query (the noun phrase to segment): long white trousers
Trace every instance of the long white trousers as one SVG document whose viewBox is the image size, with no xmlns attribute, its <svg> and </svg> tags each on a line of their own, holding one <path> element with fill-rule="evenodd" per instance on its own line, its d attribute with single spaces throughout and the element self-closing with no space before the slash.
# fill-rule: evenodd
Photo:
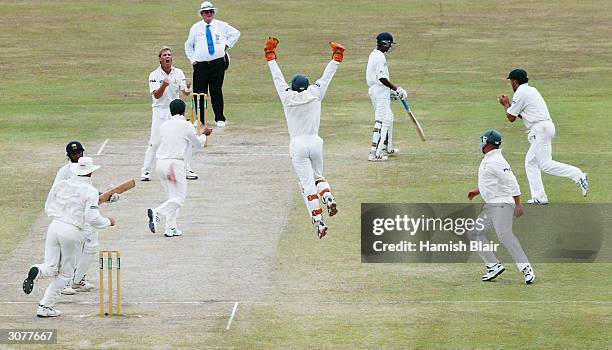
<svg viewBox="0 0 612 350">
<path fill-rule="evenodd" d="M 371 149 L 371 153 L 377 152 L 375 153 L 379 156 L 385 147 L 385 141 L 387 142 L 386 149 L 389 150 L 393 149 L 393 127 L 394 115 L 391 108 L 390 89 L 385 87 L 383 88 L 372 88 L 368 91 L 374 108 L 375 116 L 375 123 Z"/>
<path fill-rule="evenodd" d="M 160 206 L 154 209 L 166 218 L 165 227 L 167 231 L 173 228 L 177 228 L 177 219 L 180 209 L 185 204 L 187 186 L 184 161 L 176 159 L 158 159 L 156 167 L 157 174 L 162 185 L 166 193 L 168 199 Z"/>
</svg>

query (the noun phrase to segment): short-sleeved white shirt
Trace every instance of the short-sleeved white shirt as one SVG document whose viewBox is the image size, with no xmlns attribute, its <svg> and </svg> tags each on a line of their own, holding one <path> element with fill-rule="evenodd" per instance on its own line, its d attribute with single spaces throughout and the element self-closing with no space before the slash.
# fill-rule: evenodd
<svg viewBox="0 0 612 350">
<path fill-rule="evenodd" d="M 478 186 L 481 196 L 486 203 L 514 203 L 513 197 L 521 194 L 519 185 L 513 173 L 509 164 L 503 156 L 501 149 L 495 149 L 485 154 L 479 168 L 478 177 Z"/>
<path fill-rule="evenodd" d="M 543 98 L 536 88 L 530 86 L 526 83 L 519 86 L 513 96 L 511 105 L 507 110 L 508 113 L 514 116 L 521 116 L 524 124 L 527 129 L 529 129 L 539 122 L 544 121 L 550 121 L 551 119 L 549 111 Z"/>
<path fill-rule="evenodd" d="M 387 62 L 384 53 L 377 49 L 374 49 L 369 56 L 366 71 L 366 80 L 369 87 L 378 86 L 385 87 L 380 81 L 381 78 L 385 78 L 390 81 L 390 77 Z"/>
<path fill-rule="evenodd" d="M 179 98 L 179 90 L 188 91 L 185 80 L 185 75 L 181 69 L 174 67 L 171 68 L 170 74 L 166 74 L 160 65 L 157 69 L 150 73 L 149 78 L 149 90 L 152 97 L 152 107 L 164 107 L 169 108 L 170 102 Z M 166 88 L 162 96 L 158 99 L 157 99 L 152 95 L 154 91 L 158 89 L 165 78 L 169 78 L 169 84 Z"/>
</svg>

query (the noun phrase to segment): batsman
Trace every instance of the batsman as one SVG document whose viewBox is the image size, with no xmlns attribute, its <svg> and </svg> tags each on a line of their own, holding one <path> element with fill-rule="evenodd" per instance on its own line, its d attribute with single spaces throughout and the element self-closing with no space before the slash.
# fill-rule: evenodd
<svg viewBox="0 0 612 350">
<path fill-rule="evenodd" d="M 299 179 L 304 199 L 319 240 L 326 235 L 328 228 L 322 219 L 322 211 L 319 200 L 326 206 L 330 217 L 337 213 L 336 201 L 331 192 L 329 184 L 323 176 L 323 140 L 318 135 L 321 113 L 321 104 L 330 83 L 343 57 L 344 48 L 340 43 L 331 42 L 332 59 L 327 65 L 321 78 L 311 85 L 307 76 L 298 73 L 291 79 L 291 85 L 287 84 L 281 71 L 276 61 L 276 48 L 279 42 L 276 38 L 268 38 L 265 43 L 264 52 L 278 94 L 283 106 L 290 138 L 290 154 L 293 166 Z"/>
</svg>

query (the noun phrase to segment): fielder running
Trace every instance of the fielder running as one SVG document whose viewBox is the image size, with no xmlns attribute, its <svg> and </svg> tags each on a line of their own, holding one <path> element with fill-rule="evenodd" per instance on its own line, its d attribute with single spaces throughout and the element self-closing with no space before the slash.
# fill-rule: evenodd
<svg viewBox="0 0 612 350">
<path fill-rule="evenodd" d="M 385 53 L 390 52 L 394 43 L 392 34 L 384 32 L 377 35 L 377 48 L 373 50 L 369 56 L 366 72 L 366 80 L 369 88 L 368 93 L 374 106 L 375 116 L 375 121 L 371 147 L 368 159 L 370 161 L 383 161 L 388 159 L 388 155 L 393 155 L 398 153 L 399 149 L 393 147 L 393 120 L 394 116 L 390 105 L 391 96 L 398 99 L 404 99 L 408 96 L 406 90 L 390 82 L 390 77 L 387 63 Z"/>
<path fill-rule="evenodd" d="M 61 291 L 73 278 L 75 267 L 84 237 L 84 229 L 86 225 L 101 229 L 115 225 L 115 219 L 102 217 L 98 210 L 98 191 L 91 185 L 91 174 L 101 166 L 94 165 L 92 157 L 80 157 L 77 163 L 73 163 L 70 167 L 75 175 L 67 180 L 60 181 L 49 193 L 45 206 L 46 214 L 53 219 L 47 230 L 45 245 L 45 263 L 32 265 L 22 286 L 24 293 L 29 294 L 33 291 L 35 279 L 41 277 L 55 277 L 52 282 L 45 291 L 44 296 L 38 305 L 37 316 L 42 317 L 53 317 L 60 316 L 61 312 L 54 307 L 59 300 Z"/>
<path fill-rule="evenodd" d="M 321 113 L 321 103 L 326 93 L 328 87 L 343 57 L 344 47 L 340 44 L 332 42 L 331 46 L 333 54 L 332 59 L 327 65 L 321 78 L 310 86 L 307 76 L 299 74 L 295 75 L 291 81 L 291 87 L 287 84 L 281 71 L 276 61 L 276 48 L 279 41 L 275 38 L 268 38 L 265 43 L 264 50 L 276 89 L 283 106 L 290 137 L 290 153 L 293 165 L 299 179 L 304 199 L 318 237 L 321 238 L 325 236 L 328 228 L 323 221 L 319 197 L 327 207 L 330 218 L 337 213 L 336 201 L 330 190 L 330 186 L 323 176 L 323 141 L 318 135 Z"/>
<path fill-rule="evenodd" d="M 185 201 L 187 187 L 186 182 L 184 161 L 186 149 L 190 149 L 193 145 L 203 147 L 207 136 L 211 133 L 212 129 L 205 126 L 201 135 L 197 135 L 193 125 L 184 118 L 185 104 L 181 99 L 176 99 L 171 102 L 169 108 L 172 117 L 161 125 L 160 142 L 156 155 L 157 161 L 156 170 L 168 198 L 160 207 L 147 209 L 149 221 L 149 228 L 152 233 L 156 232 L 157 227 L 161 220 L 160 215 L 165 216 L 165 237 L 181 236 L 182 232 L 177 226 L 177 216 Z"/>
<path fill-rule="evenodd" d="M 159 60 L 160 66 L 149 75 L 149 90 L 152 97 L 152 116 L 151 133 L 143 164 L 141 171 L 141 181 L 150 181 L 150 170 L 157 151 L 160 138 L 160 128 L 163 123 L 170 118 L 169 104 L 172 101 L 179 98 L 179 90 L 186 96 L 191 93 L 191 80 L 186 79 L 182 70 L 172 66 L 173 59 L 172 50 L 168 47 L 163 47 L 159 53 Z M 187 179 L 197 179 L 198 175 L 192 171 L 191 166 L 192 151 L 190 147 L 185 152 L 185 162 Z"/>
<path fill-rule="evenodd" d="M 512 229 L 513 216 L 520 217 L 523 213 L 521 202 L 519 185 L 508 163 L 502 154 L 500 147 L 502 140 L 501 134 L 494 130 L 490 130 L 482 134 L 480 147 L 484 155 L 478 171 L 478 187 L 468 193 L 468 199 L 471 200 L 480 194 L 485 202 L 483 209 L 478 218 L 483 221 L 483 230 L 474 229 L 468 233 L 468 238 L 473 241 L 480 241 L 483 246 L 489 243 L 485 236 L 488 231 L 495 229 L 499 240 L 509 252 L 517 266 L 518 270 L 524 273 L 525 284 L 533 283 L 535 276 L 531 267 L 530 263 Z M 479 255 L 485 263 L 487 272 L 482 277 L 482 281 L 492 281 L 506 270 L 492 251 L 478 251 Z"/>
<path fill-rule="evenodd" d="M 77 292 L 90 292 L 94 287 L 86 278 L 86 274 L 89 268 L 95 259 L 95 255 L 98 251 L 99 247 L 99 240 L 97 231 L 94 231 L 90 225 L 86 224 L 83 229 L 84 233 L 84 240 L 80 254 L 77 260 L 74 278 L 66 286 L 61 293 L 65 295 L 73 295 Z M 66 146 L 66 152 L 69 162 L 65 165 L 57 172 L 52 188 L 56 186 L 60 181 L 71 179 L 74 175 L 71 169 L 71 164 L 78 163 L 78 159 L 82 157 L 85 151 L 81 143 L 77 141 L 71 141 Z M 119 200 L 122 195 L 115 193 L 109 199 L 110 204 Z"/>
<path fill-rule="evenodd" d="M 501 95 L 498 100 L 505 110 L 507 119 L 511 122 L 515 121 L 517 117 L 522 119 L 525 126 L 529 130 L 528 139 L 530 146 L 525 158 L 525 167 L 531 194 L 530 204 L 548 204 L 548 198 L 545 191 L 541 175 L 541 171 L 551 175 L 569 178 L 573 180 L 580 189 L 584 197 L 589 191 L 587 174 L 577 167 L 552 160 L 552 140 L 555 135 L 555 126 L 552 121 L 546 103 L 537 89 L 528 85 L 527 71 L 520 69 L 515 69 L 507 75 L 514 92 L 511 104 L 507 95 Z"/>
</svg>

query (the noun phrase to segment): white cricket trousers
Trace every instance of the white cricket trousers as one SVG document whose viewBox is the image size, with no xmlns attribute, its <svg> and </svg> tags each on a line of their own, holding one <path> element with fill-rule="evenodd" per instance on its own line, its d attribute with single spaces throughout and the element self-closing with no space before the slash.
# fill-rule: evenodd
<svg viewBox="0 0 612 350">
<path fill-rule="evenodd" d="M 544 187 L 541 175 L 542 171 L 551 175 L 569 178 L 576 182 L 583 176 L 582 170 L 574 166 L 552 160 L 552 140 L 555 135 L 555 127 L 553 121 L 543 121 L 534 125 L 531 129 L 528 135 L 530 146 L 525 158 L 525 167 L 532 198 L 536 198 L 540 200 L 547 200 L 547 196 Z"/>
<path fill-rule="evenodd" d="M 151 167 L 156 155 L 157 150 L 161 141 L 160 138 L 160 128 L 161 124 L 170 118 L 170 111 L 168 106 L 163 107 L 152 107 L 152 115 L 151 132 L 149 141 L 145 155 L 143 166 L 141 170 L 143 172 L 151 170 Z"/>
<path fill-rule="evenodd" d="M 313 222 L 322 220 L 322 210 L 320 206 L 319 197 L 326 198 L 332 196 L 329 185 L 323 176 L 323 140 L 317 135 L 300 135 L 302 136 L 293 137 L 290 142 L 290 155 L 294 169 L 298 177 L 307 209 Z"/>
<path fill-rule="evenodd" d="M 99 250 L 99 237 L 97 231 L 90 230 L 89 232 L 85 229 L 84 240 L 81 246 L 81 251 L 77 261 L 76 269 L 74 274 L 73 283 L 77 284 L 84 278 L 87 272 L 95 260 L 97 254 Z"/>
<path fill-rule="evenodd" d="M 177 227 L 177 219 L 180 208 L 185 204 L 187 184 L 186 181 L 185 166 L 183 160 L 175 159 L 158 159 L 156 167 L 157 174 L 162 185 L 166 193 L 168 199 L 160 206 L 154 209 L 166 218 L 165 227 L 166 231 Z"/>
<path fill-rule="evenodd" d="M 393 149 L 393 126 L 394 116 L 391 108 L 390 89 L 386 87 L 373 86 L 368 92 L 374 108 L 375 116 L 375 123 L 371 149 L 371 153 L 376 152 L 376 155 L 380 156 L 382 151 L 385 147 L 385 141 L 387 141 L 386 149 L 389 150 Z"/>
<path fill-rule="evenodd" d="M 485 235 L 494 228 L 499 240 L 508 251 L 516 264 L 519 271 L 522 271 L 526 266 L 530 265 L 529 261 L 512 229 L 515 205 L 507 203 L 494 203 L 485 205 L 477 218 L 483 222 L 483 230 L 477 230 L 476 228 L 468 233 L 468 238 L 473 241 L 479 241 L 484 244 L 490 244 Z M 483 261 L 487 264 L 495 264 L 500 262 L 492 251 L 479 251 L 478 253 Z"/>
<path fill-rule="evenodd" d="M 51 307 L 59 301 L 62 289 L 70 282 L 73 277 L 78 256 L 81 251 L 81 247 L 83 236 L 83 231 L 75 226 L 54 219 L 49 226 L 47 231 L 45 245 L 45 256 L 44 263 L 35 265 L 39 270 L 39 277 L 54 277 L 54 279 L 45 291 L 43 299 L 40 302 L 41 305 Z"/>
</svg>

